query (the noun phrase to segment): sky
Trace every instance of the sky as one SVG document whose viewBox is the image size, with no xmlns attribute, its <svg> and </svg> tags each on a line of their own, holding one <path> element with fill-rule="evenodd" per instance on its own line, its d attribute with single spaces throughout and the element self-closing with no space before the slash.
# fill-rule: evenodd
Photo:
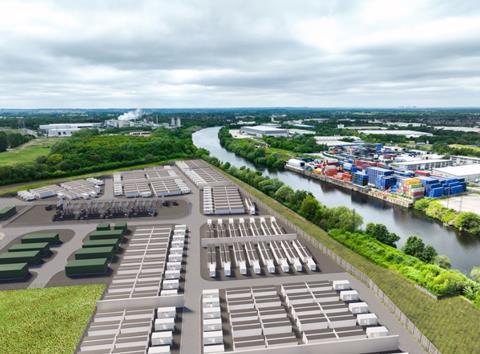
<svg viewBox="0 0 480 354">
<path fill-rule="evenodd" d="M 0 8 L 0 108 L 96 108 L 153 107 L 157 108 L 220 107 L 399 107 L 406 106 L 429 107 L 480 107 L 480 6 L 478 1 L 380 0 L 337 1 L 321 0 L 255 0 L 97 1 L 1 0 Z"/>
</svg>

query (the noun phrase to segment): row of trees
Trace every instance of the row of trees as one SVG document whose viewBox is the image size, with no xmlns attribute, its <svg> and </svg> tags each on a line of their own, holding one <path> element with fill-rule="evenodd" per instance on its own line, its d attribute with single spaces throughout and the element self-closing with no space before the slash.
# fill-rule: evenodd
<svg viewBox="0 0 480 354">
<path fill-rule="evenodd" d="M 459 212 L 444 206 L 438 200 L 430 198 L 423 198 L 415 202 L 414 208 L 424 213 L 428 216 L 438 220 L 445 224 L 456 228 L 459 230 L 473 235 L 480 236 L 480 215 L 472 212 Z"/>
<path fill-rule="evenodd" d="M 7 184 L 49 178 L 68 176 L 99 171 L 176 158 L 190 157 L 195 156 L 196 149 L 192 142 L 190 133 L 183 130 L 174 131 L 163 129 L 158 129 L 149 137 L 143 137 L 124 135 L 111 135 L 101 134 L 95 130 L 88 130 L 80 131 L 70 138 L 62 139 L 52 146 L 50 153 L 46 156 L 39 157 L 34 163 L 0 167 L 0 184 Z"/>
<path fill-rule="evenodd" d="M 278 169 L 282 169 L 290 157 L 292 156 L 284 153 L 273 152 L 266 147 L 265 145 L 249 139 L 233 139 L 227 127 L 223 127 L 219 132 L 219 136 L 220 144 L 228 150 L 248 160 L 257 165 Z"/>
<path fill-rule="evenodd" d="M 16 132 L 6 131 L 0 131 L 0 152 L 4 152 L 5 151 L 9 148 L 14 148 L 19 146 L 33 139 L 34 137 L 30 135 L 24 135 Z"/>
<path fill-rule="evenodd" d="M 297 135 L 290 138 L 282 137 L 264 137 L 263 140 L 271 147 L 280 149 L 287 150 L 298 153 L 312 153 L 326 150 L 328 148 L 324 145 L 319 145 L 313 136 L 303 135 Z"/>
</svg>

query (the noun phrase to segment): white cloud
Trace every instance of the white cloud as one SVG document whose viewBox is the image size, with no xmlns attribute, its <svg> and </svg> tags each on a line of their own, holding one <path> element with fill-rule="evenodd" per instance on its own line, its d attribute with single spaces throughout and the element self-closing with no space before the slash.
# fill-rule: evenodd
<svg viewBox="0 0 480 354">
<path fill-rule="evenodd" d="M 117 0 L 103 1 L 5 0 L 0 3 L 0 107 L 25 108 L 48 107 L 166 107 L 265 106 L 393 106 L 406 105 L 429 106 L 478 106 L 480 75 L 480 11 L 476 1 L 392 0 L 341 1 L 233 0 L 149 1 Z"/>
</svg>

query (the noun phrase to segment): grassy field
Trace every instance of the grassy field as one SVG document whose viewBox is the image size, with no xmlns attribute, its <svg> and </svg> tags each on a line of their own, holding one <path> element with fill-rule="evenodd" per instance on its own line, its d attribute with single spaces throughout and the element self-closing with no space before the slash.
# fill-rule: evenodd
<svg viewBox="0 0 480 354">
<path fill-rule="evenodd" d="M 11 165 L 19 163 L 26 163 L 35 161 L 39 156 L 43 156 L 48 155 L 51 147 L 58 139 L 50 138 L 39 138 L 31 141 L 11 151 L 1 152 L 0 155 L 0 166 L 5 165 Z"/>
<path fill-rule="evenodd" d="M 473 152 L 480 152 L 480 147 L 471 145 L 453 144 L 449 145 L 449 147 L 453 148 L 464 149 L 468 149 L 472 151 Z"/>
<path fill-rule="evenodd" d="M 234 177 L 227 175 L 246 190 L 306 232 L 316 238 L 326 246 L 370 277 L 407 316 L 432 342 L 443 354 L 480 353 L 480 348 L 478 344 L 480 333 L 480 311 L 464 298 L 459 296 L 440 300 L 435 300 L 417 290 L 412 282 L 393 271 L 376 265 L 334 240 L 323 230 L 261 192 Z"/>
<path fill-rule="evenodd" d="M 96 284 L 92 285 L 46 288 L 42 289 L 25 289 L 0 292 L 0 354 L 17 354 L 42 353 L 46 354 L 73 353 L 95 308 L 96 301 L 104 291 L 105 285 Z"/>
</svg>

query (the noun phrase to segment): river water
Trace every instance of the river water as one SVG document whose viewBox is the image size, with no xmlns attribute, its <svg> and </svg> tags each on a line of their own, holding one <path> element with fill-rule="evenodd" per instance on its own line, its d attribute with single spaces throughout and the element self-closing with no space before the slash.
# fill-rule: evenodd
<svg viewBox="0 0 480 354">
<path fill-rule="evenodd" d="M 369 222 L 381 223 L 387 226 L 389 230 L 399 235 L 402 239 L 397 243 L 400 248 L 408 236 L 415 234 L 421 237 L 425 243 L 430 244 L 436 249 L 439 254 L 447 255 L 452 263 L 452 267 L 458 269 L 467 274 L 473 266 L 480 265 L 480 239 L 473 236 L 461 235 L 453 230 L 443 227 L 441 223 L 429 219 L 415 211 L 391 205 L 365 195 L 344 190 L 328 183 L 310 179 L 289 171 L 272 171 L 258 168 L 246 160 L 224 149 L 219 142 L 218 135 L 219 127 L 201 129 L 193 134 L 193 141 L 196 146 L 206 149 L 214 156 L 224 162 L 228 161 L 232 165 L 238 167 L 244 166 L 259 170 L 265 175 L 278 179 L 295 189 L 305 190 L 310 192 L 323 204 L 330 207 L 345 206 L 355 209 L 358 214 L 362 215 L 365 224 Z"/>
</svg>

